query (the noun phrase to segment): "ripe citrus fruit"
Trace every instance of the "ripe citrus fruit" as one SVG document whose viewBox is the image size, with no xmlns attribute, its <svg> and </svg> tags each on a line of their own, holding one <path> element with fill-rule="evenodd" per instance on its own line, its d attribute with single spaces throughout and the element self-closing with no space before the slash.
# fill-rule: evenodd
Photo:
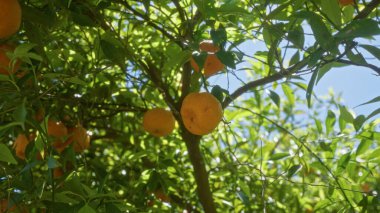
<svg viewBox="0 0 380 213">
<path fill-rule="evenodd" d="M 9 206 L 9 203 L 7 199 L 2 199 L 0 202 L 0 213 L 11 212 L 13 212 L 16 208 L 16 206 L 15 205 Z"/>
<path fill-rule="evenodd" d="M 356 2 L 353 0 L 339 0 L 339 3 L 343 6 L 352 5 Z"/>
<path fill-rule="evenodd" d="M 26 148 L 30 141 L 34 139 L 32 135 L 31 134 L 29 138 L 28 139 L 25 135 L 25 134 L 20 133 L 14 142 L 13 147 L 15 150 L 16 156 L 19 158 L 23 160 L 25 160 L 25 154 Z"/>
<path fill-rule="evenodd" d="M 144 130 L 157 137 L 165 136 L 171 133 L 173 130 L 175 126 L 175 121 L 174 117 L 171 112 L 162 108 L 156 108 L 148 110 L 144 115 L 143 120 L 143 126 Z"/>
<path fill-rule="evenodd" d="M 59 153 L 63 151 L 70 143 L 66 141 L 66 137 L 68 136 L 68 131 L 66 127 L 62 122 L 56 121 L 49 119 L 47 125 L 47 133 L 49 137 L 53 138 L 53 142 L 52 145 Z"/>
<path fill-rule="evenodd" d="M 217 46 L 213 44 L 212 40 L 206 40 L 202 41 L 199 45 L 200 52 L 201 51 L 202 51 L 214 53 L 220 50 L 221 49 Z"/>
<path fill-rule="evenodd" d="M 78 124 L 76 127 L 72 128 L 69 129 L 69 134 L 70 136 L 67 142 L 65 143 L 73 143 L 73 147 L 75 152 L 78 152 L 76 153 L 82 152 L 90 146 L 90 137 L 87 133 L 87 131 L 82 125 Z"/>
<path fill-rule="evenodd" d="M 211 76 L 220 71 L 224 69 L 225 66 L 224 65 L 215 54 L 208 54 L 205 61 L 204 66 L 204 75 L 207 77 Z M 199 67 L 198 65 L 192 57 L 190 61 L 191 65 L 196 72 L 199 72 Z"/>
<path fill-rule="evenodd" d="M 19 64 L 17 61 L 14 65 L 12 70 L 10 70 L 12 67 L 11 61 L 9 57 L 8 57 L 6 53 L 14 50 L 14 47 L 10 45 L 6 44 L 1 44 L 0 47 L 0 74 L 9 75 L 10 73 L 14 73 L 19 68 Z M 1 19 L 0 21 L 1 23 Z M 0 4 L 1 5 L 1 2 Z M 1 9 L 1 6 L 0 7 Z"/>
<path fill-rule="evenodd" d="M 3 39 L 8 37 L 12 35 L 18 31 L 20 27 L 21 21 L 21 14 L 22 14 L 20 5 L 18 1 L 19 0 L 1 0 L 0 3 L 0 39 Z"/>
<path fill-rule="evenodd" d="M 205 92 L 199 93 L 191 93 L 186 96 L 182 103 L 181 109 L 180 111 L 184 125 L 189 132 L 196 135 L 204 135 L 209 133 L 213 131 L 217 126 L 222 119 L 223 111 L 222 107 L 220 103 L 212 94 Z"/>
</svg>

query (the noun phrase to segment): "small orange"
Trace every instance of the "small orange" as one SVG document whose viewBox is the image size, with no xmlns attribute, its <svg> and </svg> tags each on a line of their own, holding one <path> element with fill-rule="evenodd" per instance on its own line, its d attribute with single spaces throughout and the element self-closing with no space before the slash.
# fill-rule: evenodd
<svg viewBox="0 0 380 213">
<path fill-rule="evenodd" d="M 78 124 L 76 127 L 72 128 L 69 129 L 69 134 L 70 136 L 67 142 L 65 143 L 69 142 L 69 144 L 73 143 L 73 148 L 76 153 L 82 152 L 90 146 L 90 137 L 87 133 L 87 131 L 82 125 Z"/>
<path fill-rule="evenodd" d="M 171 201 L 171 199 L 167 194 L 166 195 L 162 189 L 158 189 L 155 191 L 154 192 L 155 197 L 161 201 L 162 202 L 167 202 L 167 203 Z"/>
<path fill-rule="evenodd" d="M 66 142 L 66 138 L 68 135 L 68 131 L 66 127 L 63 123 L 59 121 L 55 121 L 51 119 L 49 119 L 47 125 L 47 135 L 53 138 L 53 142 L 52 145 L 59 153 L 63 151 L 70 143 L 68 143 Z"/>
<path fill-rule="evenodd" d="M 204 66 L 204 75 L 207 77 L 211 76 L 224 69 L 225 66 L 224 65 L 215 54 L 208 54 L 205 61 Z M 199 72 L 199 67 L 198 65 L 192 57 L 190 60 L 191 65 L 196 72 Z"/>
<path fill-rule="evenodd" d="M 0 3 L 0 39 L 8 38 L 9 37 L 14 34 L 19 30 L 21 23 L 21 19 L 22 13 L 20 5 L 18 1 L 19 0 L 1 0 Z"/>
<path fill-rule="evenodd" d="M 171 112 L 162 108 L 155 108 L 149 110 L 144 114 L 143 121 L 143 126 L 144 130 L 157 137 L 165 136 L 171 133 L 173 130 L 175 126 L 175 119 Z"/>
<path fill-rule="evenodd" d="M 205 92 L 199 93 L 191 93 L 186 96 L 182 103 L 181 109 L 180 111 L 184 125 L 189 132 L 196 135 L 204 135 L 209 133 L 213 131 L 217 126 L 221 120 L 223 115 L 223 111 L 222 107 L 220 103 L 212 94 Z"/>
<path fill-rule="evenodd" d="M 0 47 L 0 74 L 8 75 L 17 71 L 20 65 L 19 61 L 15 63 L 12 70 L 10 70 L 12 66 L 10 58 L 7 56 L 7 52 L 15 50 L 14 49 L 14 47 L 10 45 L 6 44 L 1 44 Z"/>
<path fill-rule="evenodd" d="M 20 133 L 16 139 L 13 145 L 13 147 L 15 150 L 16 156 L 19 158 L 23 160 L 25 160 L 25 154 L 26 148 L 28 145 L 30 141 L 25 135 L 25 134 Z"/>
<path fill-rule="evenodd" d="M 353 0 L 339 0 L 339 3 L 343 6 L 352 5 L 356 2 Z"/>
<path fill-rule="evenodd" d="M 0 213 L 11 212 L 13 212 L 16 208 L 16 206 L 15 205 L 11 206 L 9 206 L 9 204 L 8 199 L 4 199 L 0 200 Z"/>
<path fill-rule="evenodd" d="M 199 45 L 199 47 L 200 51 L 211 52 L 209 53 L 214 53 L 220 50 L 220 48 L 218 46 L 214 45 L 212 40 L 206 40 L 202 41 Z"/>
<path fill-rule="evenodd" d="M 57 179 L 63 176 L 64 172 L 62 168 L 61 167 L 57 167 L 53 169 L 53 178 L 56 179 Z"/>
</svg>

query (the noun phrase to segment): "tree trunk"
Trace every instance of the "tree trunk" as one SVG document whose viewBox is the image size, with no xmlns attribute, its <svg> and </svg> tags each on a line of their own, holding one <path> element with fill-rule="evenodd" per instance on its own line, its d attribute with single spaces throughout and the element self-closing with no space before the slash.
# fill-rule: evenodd
<svg viewBox="0 0 380 213">
<path fill-rule="evenodd" d="M 216 213 L 216 209 L 210 188 L 209 180 L 208 179 L 208 175 L 202 154 L 199 145 L 201 137 L 194 135 L 190 133 L 183 127 L 182 136 L 186 144 L 191 162 L 193 166 L 194 171 L 194 175 L 197 185 L 197 190 L 198 196 L 203 207 L 206 213 Z"/>
</svg>

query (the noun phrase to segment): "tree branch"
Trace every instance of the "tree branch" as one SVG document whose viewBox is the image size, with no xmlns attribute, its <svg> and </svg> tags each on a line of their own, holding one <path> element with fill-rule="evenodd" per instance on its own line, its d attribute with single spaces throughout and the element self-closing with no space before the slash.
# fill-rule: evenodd
<svg viewBox="0 0 380 213">
<path fill-rule="evenodd" d="M 168 34 L 168 30 L 161 27 L 155 23 L 147 16 L 143 14 L 142 14 L 136 10 L 126 1 L 117 0 L 116 2 L 121 4 L 127 8 L 129 10 L 136 16 L 141 18 L 149 25 L 155 29 L 159 31 L 166 37 L 177 44 L 182 48 L 184 44 L 178 39 L 177 39 L 172 35 L 169 32 Z"/>
<path fill-rule="evenodd" d="M 194 171 L 194 175 L 197 185 L 197 192 L 201 203 L 205 212 L 208 213 L 216 213 L 216 209 L 212 195 L 208 179 L 208 175 L 202 154 L 199 145 L 201 137 L 189 133 L 181 124 L 182 128 L 182 136 L 186 144 L 190 159 L 193 166 Z"/>
<path fill-rule="evenodd" d="M 380 0 L 374 0 L 371 2 L 361 11 L 360 12 L 354 19 L 362 19 L 367 17 L 373 10 L 377 8 L 377 7 L 380 3 Z"/>
<path fill-rule="evenodd" d="M 339 59 L 336 61 L 342 63 L 346 64 L 360 66 L 368 68 L 374 70 L 377 74 L 378 75 L 380 76 L 380 67 L 378 67 L 374 65 L 366 63 L 366 64 L 357 63 L 349 60 Z"/>
<path fill-rule="evenodd" d="M 283 78 L 291 76 L 293 74 L 299 70 L 306 66 L 309 60 L 308 56 L 301 61 L 289 68 L 281 71 L 274 74 L 248 83 L 234 91 L 230 96 L 228 96 L 222 104 L 222 107 L 225 108 L 232 102 L 241 95 L 250 90 L 259 86 L 262 86 L 268 84 L 268 83 L 272 83 Z"/>
</svg>

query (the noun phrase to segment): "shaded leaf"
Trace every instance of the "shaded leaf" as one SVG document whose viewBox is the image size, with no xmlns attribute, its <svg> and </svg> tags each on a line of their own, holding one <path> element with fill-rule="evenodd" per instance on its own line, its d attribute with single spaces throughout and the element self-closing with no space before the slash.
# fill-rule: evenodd
<svg viewBox="0 0 380 213">
<path fill-rule="evenodd" d="M 369 101 L 364 103 L 357 106 L 355 107 L 358 107 L 364 105 L 371 104 L 376 102 L 380 102 L 380 96 L 379 96 L 375 98 L 373 98 L 373 99 Z"/>
<path fill-rule="evenodd" d="M 290 178 L 291 178 L 291 177 L 302 169 L 302 165 L 294 165 L 288 170 L 287 177 Z"/>
<path fill-rule="evenodd" d="M 377 21 L 370 19 L 356 19 L 349 23 L 348 25 L 335 35 L 335 37 L 341 40 L 357 38 L 358 37 L 368 37 L 380 34 L 380 29 Z"/>
<path fill-rule="evenodd" d="M 8 147 L 4 144 L 0 144 L 0 161 L 1 161 L 13 164 L 17 164 L 17 162 L 15 158 L 13 156 L 11 152 Z"/>
<path fill-rule="evenodd" d="M 356 117 L 353 123 L 354 125 L 355 130 L 358 131 L 359 131 L 359 130 L 362 126 L 365 121 L 366 121 L 366 117 L 364 115 L 360 115 Z"/>
<path fill-rule="evenodd" d="M 282 159 L 290 156 L 290 154 L 288 153 L 276 153 L 272 155 L 271 155 L 269 159 L 269 160 L 273 160 L 274 161 Z"/>
<path fill-rule="evenodd" d="M 269 96 L 273 102 L 278 106 L 276 107 L 280 107 L 280 96 L 275 92 L 271 90 L 269 90 Z"/>
</svg>

